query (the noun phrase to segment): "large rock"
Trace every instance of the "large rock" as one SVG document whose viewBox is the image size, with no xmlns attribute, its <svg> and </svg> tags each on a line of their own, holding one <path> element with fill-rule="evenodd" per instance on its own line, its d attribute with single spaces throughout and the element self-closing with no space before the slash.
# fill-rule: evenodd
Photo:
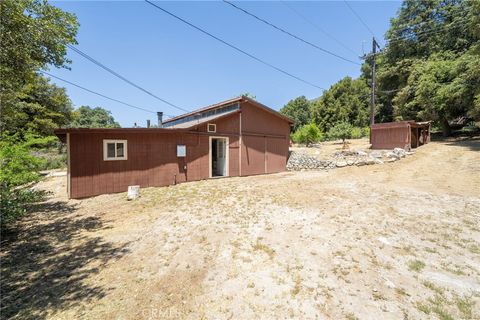
<svg viewBox="0 0 480 320">
<path fill-rule="evenodd" d="M 393 153 L 397 155 L 400 158 L 402 158 L 406 156 L 406 151 L 404 149 L 400 148 L 394 148 Z"/>
<path fill-rule="evenodd" d="M 344 167 L 348 165 L 346 161 L 342 160 L 340 160 L 336 162 L 336 167 Z"/>
<path fill-rule="evenodd" d="M 366 160 L 365 160 L 360 159 L 356 161 L 355 164 L 355 165 L 360 166 L 366 165 Z"/>
<path fill-rule="evenodd" d="M 395 158 L 395 159 L 399 159 L 400 157 L 400 156 L 393 152 L 387 152 L 385 153 L 385 157 L 386 157 L 390 159 Z"/>
<path fill-rule="evenodd" d="M 380 151 L 373 151 L 370 153 L 370 157 L 377 158 L 382 158 L 382 152 Z"/>
</svg>

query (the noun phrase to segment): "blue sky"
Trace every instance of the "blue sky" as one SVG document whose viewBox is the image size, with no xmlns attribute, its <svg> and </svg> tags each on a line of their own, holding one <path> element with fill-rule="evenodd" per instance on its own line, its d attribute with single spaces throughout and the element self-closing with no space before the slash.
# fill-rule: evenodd
<svg viewBox="0 0 480 320">
<path fill-rule="evenodd" d="M 77 37 L 78 48 L 122 75 L 158 96 L 186 109 L 191 110 L 234 97 L 247 92 L 256 96 L 257 100 L 277 110 L 290 100 L 302 94 L 311 99 L 321 96 L 322 90 L 298 81 L 265 66 L 186 25 L 142 1 L 57 1 L 51 3 L 77 15 L 80 25 Z M 345 76 L 357 77 L 360 72 L 359 66 L 325 54 L 270 27 L 222 2 L 155 2 L 160 6 L 246 51 L 301 78 L 326 89 Z M 343 1 L 287 2 L 276 1 L 254 2 L 241 1 L 235 4 L 321 47 L 360 63 L 359 55 L 370 50 L 372 35 L 351 12 Z M 130 86 L 72 51 L 68 51 L 68 56 L 72 61 L 71 70 L 51 68 L 50 73 L 122 101 L 154 111 L 162 111 L 166 114 L 177 115 L 181 112 Z M 88 93 L 58 80 L 51 80 L 59 85 L 66 87 L 75 107 L 83 105 L 100 106 L 110 110 L 115 118 L 123 127 L 131 127 L 135 122 L 144 127 L 147 119 L 156 120 L 156 114 L 139 111 Z M 384 45 L 383 36 L 389 26 L 390 18 L 394 16 L 401 5 L 401 1 L 349 1 L 350 6 L 357 12 Z M 289 6 L 299 12 L 345 45 L 349 50 L 328 37 L 297 15 Z"/>
</svg>

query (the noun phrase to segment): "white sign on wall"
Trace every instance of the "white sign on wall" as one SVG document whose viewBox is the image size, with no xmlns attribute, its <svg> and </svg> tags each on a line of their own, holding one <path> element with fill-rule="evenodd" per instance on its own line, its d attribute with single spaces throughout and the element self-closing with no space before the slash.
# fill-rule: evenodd
<svg viewBox="0 0 480 320">
<path fill-rule="evenodd" d="M 186 146 L 184 145 L 177 145 L 177 157 L 186 157 Z"/>
</svg>

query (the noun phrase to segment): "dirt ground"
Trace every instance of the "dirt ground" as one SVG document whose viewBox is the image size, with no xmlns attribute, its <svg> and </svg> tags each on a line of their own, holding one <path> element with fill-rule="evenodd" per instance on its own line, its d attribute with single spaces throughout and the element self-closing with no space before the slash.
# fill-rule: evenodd
<svg viewBox="0 0 480 320">
<path fill-rule="evenodd" d="M 480 319 L 480 139 L 433 142 L 418 149 L 415 154 L 394 163 L 359 167 L 347 167 L 329 171 L 291 172 L 250 177 L 217 179 L 183 184 L 170 187 L 142 189 L 140 199 L 128 202 L 125 194 L 105 195 L 83 200 L 66 200 L 65 176 L 49 177 L 38 186 L 53 191 L 51 199 L 19 223 L 18 233 L 4 237 L 2 245 L 2 318 L 103 319 Z"/>
</svg>

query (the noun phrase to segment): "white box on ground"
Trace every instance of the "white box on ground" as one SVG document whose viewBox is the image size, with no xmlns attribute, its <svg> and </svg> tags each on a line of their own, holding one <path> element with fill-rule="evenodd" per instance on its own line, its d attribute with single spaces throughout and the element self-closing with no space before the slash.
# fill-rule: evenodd
<svg viewBox="0 0 480 320">
<path fill-rule="evenodd" d="M 134 185 L 136 186 L 128 186 L 128 190 L 127 199 L 129 200 L 133 200 L 139 197 L 140 190 L 140 186 L 138 185 Z"/>
</svg>

